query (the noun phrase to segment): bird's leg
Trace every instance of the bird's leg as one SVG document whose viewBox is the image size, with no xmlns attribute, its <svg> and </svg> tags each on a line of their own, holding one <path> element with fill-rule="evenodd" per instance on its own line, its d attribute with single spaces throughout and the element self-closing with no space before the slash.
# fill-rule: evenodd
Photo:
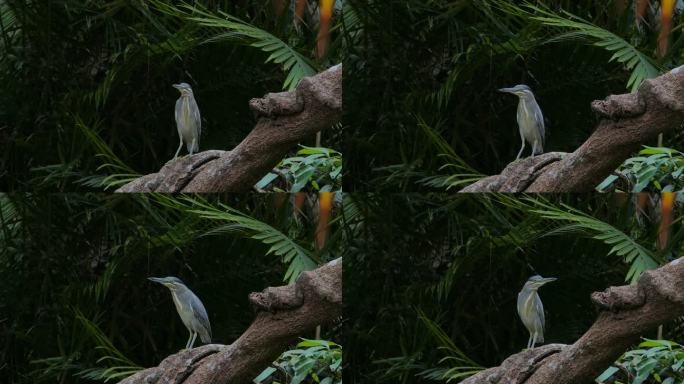
<svg viewBox="0 0 684 384">
<path fill-rule="evenodd" d="M 534 348 L 536 343 L 537 336 L 537 332 L 536 331 L 533 335 L 531 348 Z"/>
<path fill-rule="evenodd" d="M 190 331 L 189 338 L 187 342 L 186 343 L 185 350 L 186 348 L 186 350 L 190 348 L 190 343 L 192 339 L 193 335 L 193 333 L 194 332 Z"/>
<path fill-rule="evenodd" d="M 530 349 L 530 344 L 532 340 L 532 335 L 531 333 L 528 339 L 527 346 L 526 344 L 526 349 Z"/>
<path fill-rule="evenodd" d="M 190 346 L 189 348 L 191 349 L 194 345 L 194 343 L 198 334 L 197 332 L 193 332 L 191 341 Z"/>
<path fill-rule="evenodd" d="M 537 145 L 537 141 L 536 139 L 533 143 L 532 148 L 532 157 L 534 157 L 536 152 Z"/>
<path fill-rule="evenodd" d="M 176 153 L 174 156 L 174 160 L 175 159 L 177 158 L 180 151 L 182 147 L 183 143 L 182 135 L 181 137 L 179 133 L 180 141 L 180 143 Z"/>
<path fill-rule="evenodd" d="M 524 135 L 523 137 L 521 133 L 522 144 L 521 148 L 516 158 L 517 161 L 520 158 L 525 146 L 525 142 Z"/>
<path fill-rule="evenodd" d="M 192 140 L 190 152 L 190 155 L 194 154 L 193 153 L 194 147 L 195 149 L 196 138 L 193 138 Z"/>
</svg>

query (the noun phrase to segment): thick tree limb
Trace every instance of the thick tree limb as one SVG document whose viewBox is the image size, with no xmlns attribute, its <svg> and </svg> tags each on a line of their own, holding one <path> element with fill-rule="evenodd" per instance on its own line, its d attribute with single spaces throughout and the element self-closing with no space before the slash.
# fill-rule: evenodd
<svg viewBox="0 0 684 384">
<path fill-rule="evenodd" d="M 520 352 L 507 358 L 501 366 L 485 370 L 465 380 L 462 384 L 493 384 L 498 383 L 505 384 L 585 384 L 591 382 L 644 334 L 684 314 L 684 292 L 681 288 L 684 284 L 684 257 L 655 270 L 644 272 L 637 284 L 609 288 L 602 292 L 596 292 L 591 295 L 591 299 L 600 311 L 596 321 L 588 331 L 572 345 L 552 344 Z"/>
<path fill-rule="evenodd" d="M 169 161 L 156 173 L 143 176 L 119 188 L 116 192 L 242 192 L 249 191 L 255 183 L 275 166 L 297 143 L 321 130 L 328 129 L 340 120 L 342 111 L 342 65 L 340 64 L 314 76 L 302 79 L 296 90 L 288 92 L 270 93 L 261 99 L 251 99 L 250 108 L 259 118 L 255 127 L 241 143 L 230 151 L 207 151 Z"/>
<path fill-rule="evenodd" d="M 295 284 L 278 287 L 270 287 L 259 293 L 251 293 L 249 299 L 257 313 L 256 317 L 248 329 L 233 343 L 229 345 L 213 344 L 179 352 L 164 359 L 159 366 L 143 370 L 121 381 L 122 384 L 144 383 L 207 384 L 211 383 L 244 384 L 251 383 L 254 378 L 286 349 L 288 345 L 296 341 L 298 337 L 314 329 L 317 325 L 327 323 L 342 315 L 342 259 L 338 258 L 315 270 L 302 273 Z"/>
<path fill-rule="evenodd" d="M 673 71 L 656 78 L 644 81 L 636 93 L 608 96 L 605 100 L 592 102 L 592 109 L 601 119 L 595 131 L 578 149 L 571 153 L 549 153 L 536 157 L 523 159 L 510 163 L 501 174 L 485 178 L 465 188 L 460 192 L 584 192 L 591 191 L 626 159 L 645 143 L 656 138 L 658 134 L 673 130 L 684 123 L 684 71 Z"/>
</svg>

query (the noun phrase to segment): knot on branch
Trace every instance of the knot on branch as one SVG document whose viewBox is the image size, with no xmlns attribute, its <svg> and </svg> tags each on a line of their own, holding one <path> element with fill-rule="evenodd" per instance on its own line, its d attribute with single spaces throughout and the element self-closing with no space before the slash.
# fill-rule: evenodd
<svg viewBox="0 0 684 384">
<path fill-rule="evenodd" d="M 342 65 L 339 64 L 330 68 L 321 74 L 311 77 L 303 78 L 297 88 L 297 93 L 304 95 L 305 98 L 313 100 L 333 111 L 342 111 Z"/>
<path fill-rule="evenodd" d="M 514 161 L 508 164 L 501 173 L 501 174 L 484 178 L 462 189 L 460 192 L 465 193 L 494 192 L 524 192 L 536 180 L 539 175 L 545 171 L 548 166 L 563 159 L 568 154 L 563 152 L 551 152 Z"/>
<path fill-rule="evenodd" d="M 670 72 L 656 79 L 648 79 L 643 82 L 639 89 L 639 93 L 640 97 L 646 100 L 654 100 L 661 104 L 668 109 L 675 111 L 684 111 L 684 72 L 679 71 L 677 72 Z"/>
<path fill-rule="evenodd" d="M 518 384 L 525 383 L 530 376 L 543 364 L 546 359 L 562 351 L 566 345 L 562 344 L 548 344 L 536 348 L 525 350 L 510 356 L 498 367 L 490 368 L 478 373 L 463 381 L 462 384 Z"/>
<path fill-rule="evenodd" d="M 256 117 L 272 117 L 282 115 L 294 115 L 300 112 L 304 109 L 304 102 L 300 92 L 280 92 L 278 93 L 268 93 L 262 98 L 254 98 L 249 101 L 249 107 L 254 113 Z"/>
<path fill-rule="evenodd" d="M 337 265 L 343 262 L 338 258 L 315 270 L 302 272 L 296 283 L 297 288 L 307 292 L 307 294 L 312 294 L 328 303 L 337 304 L 342 304 L 342 267 Z"/>
<path fill-rule="evenodd" d="M 183 350 L 164 359 L 157 368 L 143 370 L 123 380 L 122 383 L 164 383 L 168 382 L 181 383 L 201 364 L 204 359 L 219 352 L 225 346 L 218 344 L 210 344 L 186 350 Z"/>
<path fill-rule="evenodd" d="M 633 117 L 641 115 L 646 112 L 646 103 L 639 93 L 629 93 L 631 94 L 611 95 L 604 100 L 596 100 L 591 103 L 592 110 L 601 117 L 609 118 L 613 120 L 624 117 Z"/>
<path fill-rule="evenodd" d="M 161 192 L 165 193 L 181 191 L 203 167 L 212 161 L 217 159 L 229 151 L 213 150 L 209 150 L 170 160 L 156 173 L 146 175 L 135 180 L 117 189 L 116 192 L 130 193 Z"/>
<path fill-rule="evenodd" d="M 684 279 L 682 276 L 680 263 L 679 259 L 670 263 L 658 270 L 650 270 L 643 273 L 639 280 L 639 286 L 642 291 L 649 292 L 649 296 L 657 296 L 672 304 L 684 305 L 684 290 L 682 290 L 682 286 Z"/>
<path fill-rule="evenodd" d="M 632 309 L 640 307 L 645 304 L 646 299 L 642 289 L 635 285 L 630 285 L 626 286 L 610 287 L 602 292 L 596 292 L 592 293 L 591 298 L 592 302 L 601 310 L 607 310 L 613 312 L 617 312 L 621 310 Z"/>
<path fill-rule="evenodd" d="M 255 311 L 264 310 L 262 311 L 274 312 L 278 310 L 289 309 L 300 307 L 304 301 L 303 293 L 299 290 L 292 286 L 282 286 L 278 287 L 269 287 L 261 292 L 255 293 L 251 293 L 249 296 L 249 301 Z"/>
</svg>

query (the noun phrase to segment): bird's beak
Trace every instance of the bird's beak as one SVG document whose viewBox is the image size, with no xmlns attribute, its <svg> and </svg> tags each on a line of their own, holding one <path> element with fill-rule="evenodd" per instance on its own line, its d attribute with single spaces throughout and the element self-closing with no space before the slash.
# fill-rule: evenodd
<svg viewBox="0 0 684 384">
<path fill-rule="evenodd" d="M 557 278 L 551 277 L 547 278 L 543 278 L 541 281 L 542 284 L 544 284 L 555 281 L 556 279 L 557 281 Z"/>
<path fill-rule="evenodd" d="M 172 87 L 177 88 L 175 89 L 180 89 L 180 84 L 173 84 Z"/>
<path fill-rule="evenodd" d="M 497 90 L 500 92 L 509 93 L 513 93 L 515 92 L 514 88 L 502 88 Z"/>
<path fill-rule="evenodd" d="M 147 279 L 154 282 L 161 283 L 163 284 L 164 283 L 164 279 L 162 278 L 152 277 L 148 277 Z"/>
</svg>

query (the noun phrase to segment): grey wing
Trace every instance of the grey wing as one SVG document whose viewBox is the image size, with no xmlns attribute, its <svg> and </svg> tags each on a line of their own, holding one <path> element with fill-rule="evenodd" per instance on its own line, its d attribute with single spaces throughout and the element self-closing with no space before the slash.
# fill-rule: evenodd
<svg viewBox="0 0 684 384">
<path fill-rule="evenodd" d="M 543 336 L 545 328 L 545 317 L 543 305 L 539 296 L 537 295 L 535 299 L 535 308 L 538 318 L 539 322 L 539 326 L 537 330 L 539 334 L 538 340 L 539 342 L 543 342 L 544 341 Z"/>
<path fill-rule="evenodd" d="M 182 98 L 179 98 L 176 103 L 175 106 L 175 119 L 177 127 L 179 134 L 182 132 L 180 132 L 181 116 L 180 116 L 182 109 Z"/>
<path fill-rule="evenodd" d="M 192 309 L 195 314 L 195 316 L 198 320 L 201 325 L 207 332 L 208 340 L 205 340 L 205 336 L 200 332 L 200 336 L 203 342 L 208 343 L 211 341 L 211 329 L 208 316 L 204 306 L 199 299 L 195 300 L 192 300 L 191 305 Z"/>
<path fill-rule="evenodd" d="M 201 133 L 201 118 L 199 109 L 196 102 L 194 98 L 193 99 L 192 97 L 191 102 L 192 103 L 194 108 L 191 108 L 193 112 L 192 120 L 194 121 L 195 133 L 194 137 L 196 137 L 197 143 L 198 148 L 199 146 L 200 139 Z"/>
<path fill-rule="evenodd" d="M 543 149 L 545 145 L 545 129 L 544 118 L 540 108 L 539 108 L 537 104 L 537 108 L 535 111 L 535 121 L 537 122 L 541 136 L 541 140 L 542 148 Z"/>
</svg>

